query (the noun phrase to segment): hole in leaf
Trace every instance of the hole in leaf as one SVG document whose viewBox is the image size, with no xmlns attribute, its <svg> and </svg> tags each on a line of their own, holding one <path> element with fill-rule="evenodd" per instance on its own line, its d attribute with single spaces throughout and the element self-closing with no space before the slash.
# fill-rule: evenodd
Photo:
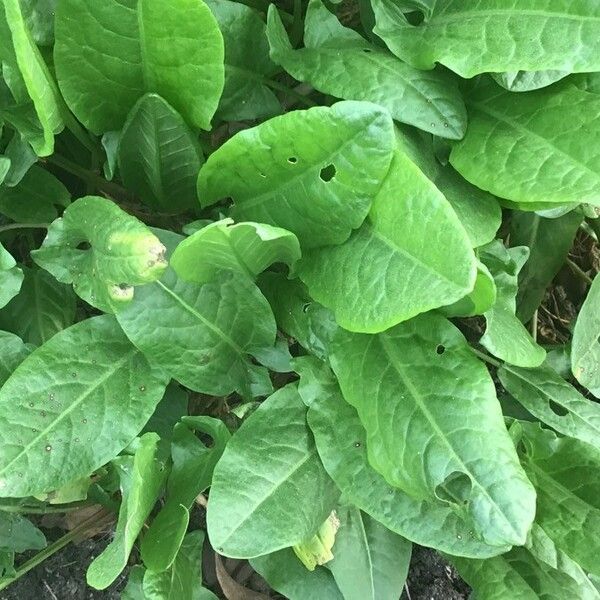
<svg viewBox="0 0 600 600">
<path fill-rule="evenodd" d="M 305 303 L 302 307 L 302 311 L 305 313 L 307 312 L 311 304 L 310 301 L 309 303 Z"/>
<path fill-rule="evenodd" d="M 290 164 L 294 164 L 297 163 L 298 160 L 297 157 L 292 156 L 287 159 Z"/>
<path fill-rule="evenodd" d="M 370 53 L 373 51 L 369 48 L 363 48 L 363 52 L 366 53 Z"/>
<path fill-rule="evenodd" d="M 444 345 L 440 344 L 436 346 L 436 353 L 439 355 L 445 354 L 444 353 L 446 349 Z"/>
<path fill-rule="evenodd" d="M 440 500 L 457 505 L 467 505 L 471 494 L 472 485 L 470 477 L 466 474 L 458 471 L 454 471 L 447 476 L 444 481 L 435 488 L 435 494 Z"/>
<path fill-rule="evenodd" d="M 555 414 L 559 416 L 566 416 L 569 412 L 566 408 L 560 405 L 552 400 L 550 400 L 549 403 L 549 407 L 551 411 Z"/>
<path fill-rule="evenodd" d="M 91 247 L 90 243 L 86 241 L 81 241 L 76 247 L 76 249 L 81 250 L 87 250 L 91 249 Z"/>
<path fill-rule="evenodd" d="M 321 169 L 319 177 L 325 182 L 329 182 L 336 174 L 336 169 L 334 165 L 330 164 L 325 167 Z"/>
<path fill-rule="evenodd" d="M 425 16 L 422 11 L 412 11 L 405 14 L 405 17 L 409 24 L 414 26 L 418 26 L 422 24 L 424 20 Z"/>
</svg>

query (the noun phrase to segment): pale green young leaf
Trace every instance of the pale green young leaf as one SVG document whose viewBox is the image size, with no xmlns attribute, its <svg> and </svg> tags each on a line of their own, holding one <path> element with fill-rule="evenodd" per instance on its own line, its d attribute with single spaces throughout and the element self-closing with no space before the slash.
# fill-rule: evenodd
<svg viewBox="0 0 600 600">
<path fill-rule="evenodd" d="M 72 197 L 62 182 L 49 172 L 34 164 L 24 175 L 22 179 L 15 185 L 11 187 L 0 187 L 0 212 L 14 221 L 25 223 L 40 223 L 53 221 L 58 215 L 57 206 L 63 208 L 68 206 Z"/>
<path fill-rule="evenodd" d="M 454 211 L 440 192 L 402 151 L 396 151 L 389 171 L 363 225 L 344 244 L 311 250 L 305 253 L 298 267 L 299 276 L 306 284 L 312 297 L 335 312 L 336 321 L 347 330 L 373 333 L 379 332 L 416 315 L 461 299 L 473 289 L 476 275 L 476 261 L 470 242 Z"/>
<path fill-rule="evenodd" d="M 543 366 L 536 369 L 523 369 L 505 364 L 498 371 L 498 376 L 505 389 L 534 416 L 560 433 L 580 440 L 597 447 L 600 452 L 600 405 L 587 399 L 565 380 L 549 367 Z"/>
<path fill-rule="evenodd" d="M 600 110 L 600 98 L 565 84 L 542 90 L 519 94 L 517 103 L 513 94 L 490 82 L 483 81 L 471 90 L 466 99 L 469 116 L 469 127 L 465 138 L 452 147 L 450 163 L 471 183 L 498 196 L 537 210 L 536 203 L 551 205 L 583 202 L 600 206 L 600 159 L 593 150 L 600 143 L 600 133 L 594 125 Z"/>
<path fill-rule="evenodd" d="M 158 497 L 167 473 L 165 465 L 157 459 L 158 435 L 146 432 L 139 440 L 139 445 L 134 456 L 121 456 L 112 461 L 119 474 L 122 499 L 116 531 L 113 539 L 106 549 L 90 564 L 87 573 L 87 584 L 97 589 L 105 589 L 116 579 L 126 566 L 133 546 Z"/>
<path fill-rule="evenodd" d="M 4 512 L 0 510 L 0 552 L 23 552 L 27 550 L 39 550 L 46 547 L 46 540 L 42 532 L 28 519 L 16 513 Z"/>
<path fill-rule="evenodd" d="M 491 309 L 495 303 L 497 291 L 493 277 L 485 265 L 477 260 L 477 274 L 473 290 L 463 298 L 448 306 L 441 307 L 440 312 L 448 317 L 466 317 L 480 315 Z"/>
<path fill-rule="evenodd" d="M 213 15 L 202 0 L 172 0 L 166 3 L 161 0 L 109 0 L 91 4 L 86 0 L 60 0 L 56 15 L 56 41 L 54 54 L 59 85 L 66 102 L 79 120 L 94 133 L 99 134 L 120 129 L 133 105 L 146 92 L 158 93 L 183 116 L 190 126 L 208 130 L 224 85 L 223 40 Z"/>
<path fill-rule="evenodd" d="M 485 0 L 472 4 L 459 0 L 440 0 L 432 4 L 427 20 L 417 26 L 410 25 L 395 0 L 372 0 L 376 21 L 375 33 L 382 38 L 395 54 L 419 69 L 432 69 L 438 61 L 467 79 L 484 72 L 560 70 L 571 72 L 595 71 L 600 69 L 600 43 L 596 35 L 597 27 L 600 22 L 600 7 L 585 0 L 550 2 L 546 0 L 522 0 L 508 5 L 504 0 Z"/>
<path fill-rule="evenodd" d="M 448 506 L 433 502 L 416 500 L 396 487 L 392 487 L 369 463 L 367 455 L 367 435 L 355 409 L 343 399 L 334 375 L 326 365 L 313 357 L 303 357 L 295 360 L 295 368 L 301 374 L 299 390 L 303 399 L 308 406 L 307 420 L 314 436 L 318 451 L 325 468 L 348 500 L 392 531 L 416 543 L 458 556 L 485 558 L 505 552 L 510 546 L 490 546 L 475 537 L 471 524 Z"/>
<path fill-rule="evenodd" d="M 535 342 L 520 320 L 515 316 L 516 306 L 516 297 L 518 289 L 518 275 L 529 255 L 529 249 L 524 246 L 506 249 L 500 240 L 496 240 L 481 249 L 480 258 L 489 269 L 494 278 L 497 293 L 495 302 L 491 308 L 484 313 L 486 321 L 486 330 L 479 342 L 494 355 L 510 364 L 523 367 L 537 367 L 544 361 L 546 354 L 545 350 Z"/>
<path fill-rule="evenodd" d="M 290 547 L 273 553 L 260 556 L 251 559 L 250 564 L 269 584 L 272 588 L 290 600 L 345 600 L 329 570 L 324 567 L 319 566 L 313 571 L 307 570 L 294 553 Z"/>
<path fill-rule="evenodd" d="M 293 49 L 275 5 L 269 7 L 267 34 L 271 49 L 271 57 L 297 80 L 306 82 L 318 90 L 336 97 L 351 100 L 365 100 L 379 104 L 389 110 L 394 119 L 446 138 L 461 139 L 466 131 L 467 118 L 465 106 L 456 83 L 448 73 L 440 71 L 420 71 L 403 62 L 384 49 L 369 42 L 353 30 L 343 27 L 337 19 L 320 0 L 311 0 L 307 9 L 304 41 L 306 46 L 298 50 Z"/>
<path fill-rule="evenodd" d="M 525 92 L 543 88 L 552 84 L 569 75 L 570 71 L 558 70 L 547 70 L 545 71 L 514 71 L 503 73 L 492 73 L 492 77 L 499 85 L 512 92 Z"/>
<path fill-rule="evenodd" d="M 234 224 L 232 219 L 224 219 L 204 227 L 181 242 L 174 251 L 169 264 L 182 279 L 198 283 L 206 283 L 214 279 L 220 270 L 232 270 L 253 279 L 273 263 L 282 262 L 292 267 L 301 255 L 299 244 L 295 235 L 287 230 L 265 224 L 249 222 Z"/>
<path fill-rule="evenodd" d="M 571 356 L 572 371 L 576 379 L 595 396 L 600 398 L 600 277 L 596 276 L 590 288 L 576 321 L 573 333 Z"/>
<path fill-rule="evenodd" d="M 118 159 L 119 171 L 124 184 L 138 195 L 144 203 L 159 212 L 173 213 L 182 212 L 196 205 L 196 181 L 199 169 L 204 159 L 197 140 L 180 115 L 162 98 L 156 94 L 145 94 L 132 108 L 121 133 L 118 149 Z"/>
<path fill-rule="evenodd" d="M 228 443 L 224 453 L 215 469 L 208 506 L 207 523 L 211 543 L 218 552 L 226 556 L 251 558 L 272 552 L 299 543 L 313 535 L 331 512 L 339 496 L 338 490 L 323 468 L 306 422 L 306 410 L 295 385 L 290 384 L 269 397 L 245 422 Z"/>
<path fill-rule="evenodd" d="M 510 239 L 513 246 L 527 246 L 530 251 L 529 257 L 519 273 L 517 300 L 517 315 L 521 321 L 525 323 L 529 321 L 542 302 L 545 291 L 564 263 L 578 228 L 582 221 L 582 215 L 576 211 L 572 211 L 558 218 L 544 218 L 534 213 L 513 211 L 510 226 Z"/>
<path fill-rule="evenodd" d="M 460 331 L 442 316 L 432 313 L 413 319 L 377 335 L 338 333 L 330 358 L 345 399 L 357 409 L 361 421 L 366 430 L 369 461 L 388 481 L 418 499 L 448 505 L 470 520 L 477 535 L 491 545 L 524 544 L 535 513 L 535 492 L 521 468 L 512 442 L 506 430 L 492 380 L 485 366 L 472 353 Z M 487 451 L 482 452 L 481 440 L 485 440 Z"/>
<path fill-rule="evenodd" d="M 10 301 L 0 312 L 0 327 L 19 335 L 24 341 L 38 346 L 49 340 L 53 335 L 71 325 L 75 319 L 76 297 L 71 287 L 57 281 L 50 273 L 38 268 L 23 267 L 24 279 L 19 294 Z"/>
<path fill-rule="evenodd" d="M 24 277 L 22 269 L 16 266 L 16 262 L 12 255 L 0 244 L 0 308 L 5 307 L 20 291 Z"/>
<path fill-rule="evenodd" d="M 245 276 L 229 272 L 222 272 L 211 282 L 203 285 L 181 281 L 169 267 L 160 280 L 139 288 L 132 302 L 117 313 L 118 322 L 132 342 L 143 351 L 150 362 L 165 370 L 175 379 L 190 389 L 212 395 L 225 396 L 235 391 L 251 397 L 253 380 L 265 369 L 252 364 L 251 357 L 253 350 L 273 346 L 276 335 L 276 325 L 270 306 L 255 284 Z M 171 232 L 159 231 L 160 237 L 170 253 L 183 238 Z"/>
<path fill-rule="evenodd" d="M 0 331 L 0 387 L 3 386 L 13 372 L 18 366 L 31 352 L 32 348 L 24 343 L 20 338 L 12 333 L 4 331 Z"/>
<path fill-rule="evenodd" d="M 15 370 L 0 390 L 0 496 L 29 496 L 56 489 L 80 477 L 88 475 L 111 459 L 134 439 L 150 416 L 163 394 L 167 381 L 150 366 L 141 354 L 125 337 L 112 316 L 106 315 L 87 319 L 60 332 L 26 358 Z"/>
<path fill-rule="evenodd" d="M 106 312 L 113 312 L 130 303 L 134 295 L 134 286 L 157 280 L 166 269 L 165 249 L 156 236 L 141 222 L 121 209 L 117 204 L 97 196 L 87 196 L 77 200 L 64 211 L 63 216 L 52 223 L 42 246 L 30 253 L 37 264 L 51 273 L 61 283 L 72 283 L 74 291 L 89 304 Z"/>
<path fill-rule="evenodd" d="M 269 46 L 266 34 L 266 26 L 259 13 L 246 5 L 228 0 L 207 0 L 207 4 L 215 16 L 224 39 L 225 55 L 225 83 L 216 116 L 226 121 L 233 121 L 271 117 L 282 112 L 281 104 L 266 82 L 269 77 L 278 69 L 269 56 Z"/>
<path fill-rule="evenodd" d="M 341 506 L 336 511 L 340 526 L 335 537 L 335 543 L 332 550 L 334 557 L 327 565 L 343 595 L 345 600 L 397 600 L 401 595 L 408 571 L 412 546 L 409 542 L 385 527 L 380 523 L 354 506 Z"/>
<path fill-rule="evenodd" d="M 362 223 L 389 167 L 395 145 L 392 120 L 387 111 L 371 103 L 346 101 L 327 107 L 321 106 L 302 111 L 293 111 L 236 134 L 211 155 L 201 170 L 198 181 L 198 192 L 201 204 L 208 207 L 224 197 L 231 197 L 235 203 L 230 215 L 237 221 L 248 220 L 282 227 L 296 234 L 303 249 L 341 243 Z"/>
</svg>

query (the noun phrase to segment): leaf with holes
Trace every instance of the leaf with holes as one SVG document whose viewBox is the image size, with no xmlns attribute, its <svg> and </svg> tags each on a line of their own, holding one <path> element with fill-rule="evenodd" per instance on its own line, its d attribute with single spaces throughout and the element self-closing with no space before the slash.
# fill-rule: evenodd
<svg viewBox="0 0 600 600">
<path fill-rule="evenodd" d="M 146 92 L 158 93 L 183 116 L 190 126 L 208 130 L 224 85 L 223 39 L 211 11 L 201 0 L 172 0 L 166 4 L 160 0 L 109 0 L 92 4 L 84 0 L 61 0 L 57 5 L 54 54 L 59 85 L 65 100 L 77 118 L 95 134 L 120 129 L 134 104 Z"/>
<path fill-rule="evenodd" d="M 16 262 L 10 253 L 0 243 L 0 308 L 5 306 L 19 293 L 24 277 L 22 269 L 16 266 Z"/>
<path fill-rule="evenodd" d="M 231 215 L 236 220 L 248 220 L 265 223 L 284 228 L 296 234 L 303 248 L 342 243 L 362 223 L 390 165 L 394 144 L 393 123 L 388 113 L 374 104 L 363 102 L 341 102 L 329 107 L 319 107 L 288 113 L 236 134 L 211 155 L 201 170 L 198 181 L 198 192 L 201 204 L 208 207 L 224 197 L 231 197 L 235 203 Z"/>
<path fill-rule="evenodd" d="M 269 7 L 267 32 L 271 49 L 271 57 L 297 80 L 306 82 L 322 92 L 348 100 L 365 100 L 379 104 L 389 110 L 393 118 L 446 138 L 461 139 L 466 131 L 466 110 L 455 81 L 447 73 L 440 71 L 427 72 L 416 69 L 398 59 L 384 49 L 370 43 L 358 33 L 342 25 L 320 0 L 310 0 L 306 15 L 304 40 L 305 47 L 298 50 L 293 49 L 275 5 Z"/>
<path fill-rule="evenodd" d="M 37 264 L 51 273 L 61 283 L 72 283 L 74 291 L 89 304 L 106 312 L 114 312 L 131 301 L 134 294 L 133 286 L 151 282 L 159 279 L 167 265 L 164 255 L 165 249 L 156 236 L 141 222 L 126 213 L 115 204 L 101 197 L 87 196 L 76 201 L 65 210 L 62 217 L 52 223 L 41 248 L 31 253 Z"/>
<path fill-rule="evenodd" d="M 206 283 L 214 279 L 220 270 L 230 270 L 248 276 L 253 279 L 273 263 L 283 262 L 292 267 L 301 255 L 299 244 L 295 235 L 287 230 L 259 223 L 240 223 L 233 225 L 233 219 L 224 219 L 204 227 L 181 242 L 174 251 L 169 263 L 181 279 L 198 283 Z"/>
<path fill-rule="evenodd" d="M 306 422 L 306 411 L 295 385 L 290 384 L 269 397 L 247 420 L 231 439 L 215 469 L 208 506 L 207 525 L 211 543 L 221 555 L 243 558 L 251 558 L 297 544 L 314 535 L 336 504 L 339 492 L 323 468 Z"/>
<path fill-rule="evenodd" d="M 87 319 L 58 333 L 42 346 L 30 354 L 14 371 L 0 390 L 0 496 L 31 496 L 56 489 L 80 477 L 88 475 L 116 456 L 140 431 L 162 396 L 167 382 L 164 377 L 151 368 L 139 351 L 124 337 L 113 316 L 106 315 Z"/>
<path fill-rule="evenodd" d="M 470 520 L 477 535 L 491 545 L 523 544 L 535 513 L 535 492 L 520 466 L 511 440 L 506 430 L 492 380 L 484 366 L 471 352 L 462 334 L 445 318 L 431 312 L 377 335 L 338 333 L 330 359 L 345 399 L 357 409 L 361 421 L 366 430 L 369 461 L 391 484 L 400 488 L 416 499 L 445 504 Z M 484 438 L 488 451 L 481 453 L 481 444 Z"/>
<path fill-rule="evenodd" d="M 460 299 L 473 289 L 476 273 L 476 262 L 469 240 L 456 215 L 441 193 L 406 155 L 397 150 L 389 171 L 363 225 L 344 244 L 311 250 L 305 253 L 298 267 L 299 276 L 307 285 L 312 297 L 333 311 L 339 324 L 348 330 L 373 333 L 379 332 L 416 315 Z"/>
</svg>

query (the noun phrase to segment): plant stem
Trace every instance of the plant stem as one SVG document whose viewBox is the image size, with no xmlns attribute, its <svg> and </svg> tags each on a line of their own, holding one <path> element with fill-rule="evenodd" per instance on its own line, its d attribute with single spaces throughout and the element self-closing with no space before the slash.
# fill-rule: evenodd
<svg viewBox="0 0 600 600">
<path fill-rule="evenodd" d="M 501 362 L 482 352 L 471 346 L 470 345 L 470 350 L 479 358 L 484 361 L 498 368 L 502 366 Z"/>
<path fill-rule="evenodd" d="M 593 280 L 574 262 L 571 259 L 567 258 L 566 261 L 567 264 L 575 275 L 577 275 L 580 279 L 586 283 L 591 285 Z"/>
<path fill-rule="evenodd" d="M 590 218 L 586 219 L 586 222 L 589 226 L 596 236 L 597 241 L 600 241 L 600 217 L 599 217 L 595 219 Z"/>
<path fill-rule="evenodd" d="M 41 515 L 53 513 L 65 513 L 80 509 L 92 505 L 86 501 L 81 501 L 83 502 L 74 503 L 67 505 L 51 505 L 34 507 L 30 507 L 23 505 L 4 505 L 0 506 L 0 511 L 3 512 L 23 514 L 39 514 Z"/>
<path fill-rule="evenodd" d="M 531 324 L 531 334 L 534 341 L 535 342 L 537 342 L 538 317 L 538 310 L 536 309 L 532 317 Z"/>
<path fill-rule="evenodd" d="M 283 84 L 268 78 L 264 78 L 263 81 L 264 84 L 271 88 L 282 92 L 294 98 L 306 106 L 311 107 L 317 106 L 317 103 L 312 100 L 304 95 L 295 90 Z"/>
<path fill-rule="evenodd" d="M 45 223 L 12 223 L 6 225 L 0 226 L 0 233 L 10 230 L 19 229 L 38 229 L 36 228 L 44 229 L 48 229 L 51 224 Z"/>
</svg>

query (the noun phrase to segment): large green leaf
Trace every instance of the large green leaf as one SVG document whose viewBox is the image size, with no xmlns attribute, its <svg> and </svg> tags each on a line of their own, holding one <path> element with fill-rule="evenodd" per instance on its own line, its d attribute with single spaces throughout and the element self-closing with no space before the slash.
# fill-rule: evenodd
<svg viewBox="0 0 600 600">
<path fill-rule="evenodd" d="M 38 550 L 46 547 L 46 540 L 42 532 L 27 519 L 19 514 L 0 511 L 0 552 L 23 552 L 27 550 Z"/>
<path fill-rule="evenodd" d="M 281 112 L 282 108 L 276 96 L 269 88 L 266 79 L 278 69 L 270 58 L 265 24 L 260 15 L 248 6 L 228 0 L 207 0 L 207 4 L 215 16 L 224 39 L 225 53 L 225 84 L 217 112 L 218 117 L 227 121 L 233 121 L 271 117 Z"/>
<path fill-rule="evenodd" d="M 8 251 L 0 243 L 0 308 L 5 306 L 19 293 L 24 277 L 22 269 L 16 266 L 16 261 Z"/>
<path fill-rule="evenodd" d="M 366 430 L 369 461 L 391 484 L 399 487 L 417 499 L 445 503 L 470 519 L 478 536 L 491 545 L 523 544 L 535 513 L 535 493 L 519 464 L 513 444 L 506 430 L 492 380 L 484 365 L 472 354 L 463 334 L 441 315 L 428 313 L 377 335 L 338 333 L 330 358 L 345 399 L 355 407 Z"/>
<path fill-rule="evenodd" d="M 0 331 L 0 388 L 5 383 L 16 368 L 30 353 L 32 348 L 24 343 L 19 337 L 11 333 L 4 331 Z"/>
<path fill-rule="evenodd" d="M 155 433 L 146 433 L 139 440 L 139 445 L 134 456 L 124 456 L 116 458 L 113 463 L 119 475 L 122 499 L 117 526 L 114 537 L 109 545 L 90 565 L 87 572 L 87 584 L 97 589 L 105 589 L 115 580 L 126 566 L 131 551 L 138 535 L 141 531 L 157 499 L 167 473 L 164 464 L 157 459 L 158 437 Z"/>
<path fill-rule="evenodd" d="M 252 364 L 250 357 L 253 351 L 273 346 L 276 335 L 276 326 L 269 304 L 254 283 L 245 276 L 229 272 L 221 272 L 214 281 L 202 285 L 181 281 L 170 267 L 160 280 L 137 290 L 134 300 L 117 314 L 118 322 L 132 342 L 144 352 L 150 362 L 162 368 L 188 388 L 208 394 L 222 396 L 237 391 L 251 396 L 254 377 L 265 369 Z M 164 231 L 159 234 L 170 252 L 184 238 L 176 234 Z"/>
<path fill-rule="evenodd" d="M 112 458 L 132 440 L 148 419 L 162 396 L 167 382 L 153 369 L 122 333 L 113 317 L 103 316 L 87 319 L 57 334 L 23 361 L 0 390 L 0 496 L 27 496 L 53 490 L 80 477 L 86 476 Z"/>
<path fill-rule="evenodd" d="M 325 520 L 336 503 L 339 493 L 320 462 L 310 431 L 306 424 L 306 411 L 295 385 L 290 384 L 269 397 L 247 420 L 231 439 L 215 469 L 208 506 L 207 523 L 211 543 L 218 552 L 227 556 L 250 558 L 269 553 L 301 542 L 311 537 Z"/>
<path fill-rule="evenodd" d="M 469 240 L 456 215 L 441 193 L 406 155 L 397 150 L 387 176 L 372 206 L 366 222 L 343 244 L 307 251 L 298 267 L 299 276 L 306 283 L 313 298 L 334 311 L 338 323 L 347 330 L 373 333 L 382 331 L 413 316 L 458 300 L 472 290 L 476 275 L 476 262 Z"/>
<path fill-rule="evenodd" d="M 38 268 L 23 267 L 24 278 L 20 293 L 9 302 L 7 306 L 0 311 L 0 327 L 18 335 L 25 341 L 35 345 L 41 345 L 50 339 L 53 335 L 71 325 L 75 321 L 76 297 L 71 287 L 57 281 L 50 273 Z"/>
<path fill-rule="evenodd" d="M 67 103 L 79 120 L 94 133 L 99 134 L 121 128 L 130 109 L 145 92 L 157 92 L 181 114 L 191 126 L 208 130 L 224 84 L 223 39 L 213 16 L 208 7 L 200 0 L 172 0 L 166 3 L 161 0 L 107 0 L 93 4 L 85 0 L 60 0 L 56 12 L 56 41 L 54 54 L 59 85 Z"/>
<path fill-rule="evenodd" d="M 538 495 L 536 521 L 555 544 L 588 571 L 598 575 L 600 571 L 600 540 L 596 534 L 600 525 L 600 487 L 597 475 L 600 462 L 600 452 L 597 448 L 575 439 L 557 436 L 554 432 L 542 429 L 538 423 L 523 423 L 519 424 L 524 436 L 519 444 L 522 463 L 529 477 L 536 487 Z"/>
<path fill-rule="evenodd" d="M 338 588 L 332 575 L 325 567 L 318 567 L 313 571 L 309 571 L 304 567 L 291 549 L 285 549 L 273 553 L 251 559 L 250 564 L 269 584 L 272 588 L 290 600 L 346 600 Z"/>
<path fill-rule="evenodd" d="M 287 263 L 291 268 L 301 255 L 299 244 L 295 235 L 287 230 L 260 223 L 240 223 L 233 225 L 233 219 L 224 219 L 204 227 L 181 242 L 174 251 L 169 264 L 183 280 L 205 283 L 215 278 L 219 270 L 228 269 L 254 278 L 272 264 L 278 262 Z"/>
<path fill-rule="evenodd" d="M 119 171 L 124 184 L 138 195 L 142 201 L 157 211 L 169 213 L 181 212 L 196 205 L 196 179 L 203 160 L 203 156 L 195 137 L 181 116 L 166 101 L 156 94 L 145 94 L 135 105 L 130 112 L 120 137 L 118 149 Z"/>
<path fill-rule="evenodd" d="M 571 358 L 573 374 L 579 382 L 590 390 L 596 397 L 600 397 L 600 277 L 596 276 L 591 286 L 577 319 L 573 333 Z"/>
<path fill-rule="evenodd" d="M 397 600 L 401 595 L 408 571 L 411 554 L 411 544 L 407 541 L 355 507 L 351 506 L 342 506 L 335 510 L 340 522 L 340 526 L 336 534 L 333 549 L 334 558 L 327 565 L 343 595 L 345 600 Z"/>
<path fill-rule="evenodd" d="M 600 98 L 566 84 L 548 89 L 520 94 L 516 103 L 514 95 L 489 82 L 484 82 L 471 90 L 466 100 L 469 113 L 469 126 L 465 139 L 453 146 L 449 161 L 467 180 L 481 188 L 506 199 L 522 203 L 522 207 L 532 203 L 535 211 L 535 203 L 564 204 L 584 202 L 600 205 L 600 161 L 593 150 L 600 142 L 600 131 L 594 126 L 596 117 L 600 112 Z"/>
<path fill-rule="evenodd" d="M 61 112 L 61 99 L 56 85 L 45 62 L 31 36 L 19 0 L 3 0 L 4 11 L 0 11 L 0 35 L 7 38 L 0 43 L 0 57 L 5 64 L 4 70 L 6 74 L 6 67 L 10 68 L 13 82 L 11 90 L 17 102 L 23 102 L 26 94 L 30 98 L 43 133 L 42 137 L 31 140 L 37 155 L 44 156 L 52 154 L 54 147 L 54 134 L 60 132 L 64 125 Z M 20 92 L 15 89 L 18 85 Z"/>
<path fill-rule="evenodd" d="M 441 71 L 429 72 L 418 70 L 401 61 L 384 49 L 370 43 L 352 29 L 345 28 L 320 0 L 311 0 L 306 13 L 304 47 L 298 51 L 293 49 L 275 6 L 270 6 L 267 32 L 271 49 L 271 57 L 297 80 L 306 82 L 322 92 L 344 99 L 372 101 L 388 109 L 393 118 L 446 138 L 461 139 L 466 131 L 466 110 L 455 81 L 446 73 Z"/>
<path fill-rule="evenodd" d="M 510 241 L 513 246 L 523 245 L 528 247 L 530 251 L 529 258 L 519 273 L 519 281 L 517 297 L 517 316 L 524 322 L 528 322 L 543 300 L 545 291 L 563 264 L 573 241 L 576 232 L 582 220 L 582 215 L 576 211 L 572 211 L 556 219 L 544 218 L 535 213 L 513 211 L 511 218 Z"/>
<path fill-rule="evenodd" d="M 234 219 L 261 222 L 285 228 L 296 234 L 303 248 L 341 243 L 362 223 L 389 167 L 394 147 L 393 124 L 388 112 L 370 102 L 338 102 L 331 107 L 317 107 L 302 111 L 293 111 L 236 134 L 211 155 L 200 172 L 198 183 L 199 198 L 203 207 L 230 196 L 235 203 L 231 214 Z"/>
<path fill-rule="evenodd" d="M 509 393 L 533 415 L 560 433 L 596 446 L 600 452 L 600 405 L 587 399 L 572 386 L 549 367 L 543 366 L 536 369 L 523 369 L 505 364 L 498 371 L 498 376 L 502 384 Z"/>
<path fill-rule="evenodd" d="M 396 55 L 418 68 L 431 70 L 438 61 L 466 78 L 485 72 L 560 70 L 571 72 L 595 71 L 600 69 L 600 42 L 596 34 L 600 18 L 600 8 L 594 3 L 587 0 L 551 3 L 546 0 L 522 0 L 517 4 L 508 4 L 502 0 L 483 0 L 474 4 L 466 3 L 462 0 L 440 0 L 433 3 L 425 21 L 417 26 L 409 24 L 395 0 L 373 0 L 376 19 L 375 33 L 381 37 Z"/>
<path fill-rule="evenodd" d="M 318 451 L 325 468 L 347 499 L 389 529 L 421 545 L 435 548 L 453 555 L 484 558 L 496 555 L 508 550 L 510 546 L 488 546 L 474 536 L 471 524 L 448 506 L 414 499 L 396 487 L 392 487 L 368 462 L 366 433 L 354 408 L 343 399 L 334 375 L 325 364 L 311 357 L 304 357 L 295 361 L 295 368 L 301 375 L 299 390 L 303 399 L 308 406 L 307 421 L 314 435 Z"/>
<path fill-rule="evenodd" d="M 20 3 L 24 16 L 33 39 L 37 45 L 44 46 L 52 46 L 54 39 L 54 15 L 57 3 L 57 0 L 21 0 Z"/>
<path fill-rule="evenodd" d="M 520 320 L 515 316 L 516 306 L 516 297 L 518 289 L 518 275 L 529 255 L 528 247 L 521 246 L 507 249 L 500 240 L 496 240 L 480 250 L 480 258 L 493 276 L 497 292 L 495 304 L 484 314 L 486 321 L 486 331 L 479 342 L 494 355 L 511 364 L 523 367 L 537 367 L 544 361 L 546 354 L 545 350 L 535 342 Z"/>
<path fill-rule="evenodd" d="M 62 217 L 52 223 L 42 246 L 31 254 L 37 264 L 51 273 L 62 283 L 72 283 L 75 292 L 88 303 L 106 312 L 112 312 L 132 301 L 135 286 L 157 280 L 166 268 L 165 249 L 156 236 L 139 220 L 125 212 L 113 202 L 97 196 L 88 196 L 75 201 L 65 210 Z"/>
</svg>

